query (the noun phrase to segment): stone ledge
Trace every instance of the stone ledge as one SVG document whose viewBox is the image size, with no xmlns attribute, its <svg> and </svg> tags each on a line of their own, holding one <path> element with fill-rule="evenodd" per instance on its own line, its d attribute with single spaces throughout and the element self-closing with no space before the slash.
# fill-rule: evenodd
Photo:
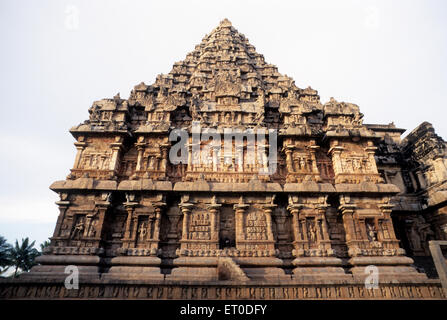
<svg viewBox="0 0 447 320">
<path fill-rule="evenodd" d="M 179 182 L 175 183 L 173 190 L 176 191 L 186 191 L 190 192 L 193 191 L 198 192 L 202 191 L 219 192 L 283 192 L 282 186 L 278 183 L 264 183 L 260 182 L 254 183 L 224 183 L 208 182 L 201 180 L 203 181 L 185 182 Z"/>
<path fill-rule="evenodd" d="M 251 281 L 246 283 L 233 281 L 216 283 L 210 282 L 203 283 L 199 281 L 193 282 L 144 280 L 138 281 L 118 281 L 111 279 L 109 281 L 97 280 L 81 283 L 79 290 L 69 290 L 65 288 L 62 281 L 58 283 L 52 282 L 38 282 L 0 281 L 0 299 L 52 299 L 56 300 L 65 299 L 134 299 L 138 300 L 155 299 L 222 300 L 237 300 L 241 299 L 274 300 L 306 299 L 315 300 L 353 300 L 380 299 L 395 300 L 446 299 L 439 281 L 430 281 L 391 283 L 380 283 L 378 289 L 366 289 L 364 283 L 360 281 L 347 281 L 338 284 L 336 280 L 323 282 L 317 281 L 313 283 L 298 283 L 291 281 L 263 282 L 263 283 Z"/>
<path fill-rule="evenodd" d="M 334 193 L 337 191 L 336 190 L 333 185 L 332 185 L 328 183 L 318 183 L 311 181 L 307 182 L 299 183 L 288 183 L 284 184 L 284 192 L 295 192 L 310 193 L 308 192 Z"/>
<path fill-rule="evenodd" d="M 376 256 L 372 257 L 354 257 L 348 260 L 351 265 L 359 266 L 370 265 L 387 265 L 391 266 L 396 265 L 410 265 L 414 263 L 413 259 L 403 256 L 397 256 L 385 257 L 380 256 Z"/>
<path fill-rule="evenodd" d="M 85 189 L 89 190 L 91 189 L 98 190 L 102 190 L 113 191 L 117 189 L 117 182 L 112 180 L 98 180 L 91 178 L 79 178 L 75 180 L 65 180 L 57 181 L 51 184 L 50 189 L 54 191 L 70 190 L 77 189 Z"/>
<path fill-rule="evenodd" d="M 171 191 L 172 189 L 172 183 L 169 181 L 154 181 L 151 179 L 141 179 L 137 180 L 125 180 L 120 182 L 118 186 L 117 190 L 133 191 L 144 190 L 150 190 Z"/>
<path fill-rule="evenodd" d="M 77 255 L 42 255 L 36 258 L 36 262 L 40 263 L 44 265 L 71 265 L 69 264 L 78 265 L 90 265 L 97 264 L 101 263 L 101 259 L 99 256 Z"/>
<path fill-rule="evenodd" d="M 380 193 L 395 194 L 400 193 L 400 189 L 396 185 L 392 184 L 379 184 L 368 182 L 364 182 L 359 184 L 335 184 L 335 188 L 336 192 L 341 193 Z"/>
</svg>

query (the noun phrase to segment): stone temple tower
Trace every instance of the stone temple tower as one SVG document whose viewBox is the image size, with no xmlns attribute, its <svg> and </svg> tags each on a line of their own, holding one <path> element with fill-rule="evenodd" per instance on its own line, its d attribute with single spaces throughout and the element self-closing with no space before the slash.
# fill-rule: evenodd
<svg viewBox="0 0 447 320">
<path fill-rule="evenodd" d="M 170 73 L 159 75 L 151 86 L 141 83 L 135 86 L 128 99 L 122 99 L 118 93 L 114 98 L 95 101 L 89 111 L 89 119 L 71 129 L 77 151 L 73 167 L 65 180 L 55 182 L 49 187 L 60 195 L 59 214 L 50 246 L 34 268 L 9 286 L 23 286 L 28 283 L 27 289 L 60 285 L 59 291 L 48 288 L 49 296 L 64 297 L 78 294 L 64 291 L 63 281 L 67 264 L 78 267 L 81 282 L 96 297 L 122 298 L 133 294 L 138 298 L 258 298 L 263 291 L 270 298 L 359 298 L 368 296 L 363 280 L 371 273 L 365 271 L 367 266 L 373 266 L 379 275 L 381 290 L 371 291 L 375 298 L 412 297 L 443 297 L 439 281 L 430 279 L 415 264 L 415 258 L 429 256 L 428 240 L 447 240 L 446 142 L 437 136 L 429 123 L 424 123 L 403 140 L 399 136 L 405 131 L 390 125 L 364 124 L 358 105 L 332 99 L 323 105 L 316 89 L 299 88 L 291 78 L 280 73 L 225 19 L 182 61 L 175 63 Z M 136 283 L 148 290 L 138 291 L 131 286 Z"/>
</svg>

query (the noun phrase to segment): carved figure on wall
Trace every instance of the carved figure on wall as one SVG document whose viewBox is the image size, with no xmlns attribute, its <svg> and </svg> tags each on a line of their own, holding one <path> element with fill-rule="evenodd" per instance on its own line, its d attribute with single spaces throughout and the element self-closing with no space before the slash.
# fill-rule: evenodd
<svg viewBox="0 0 447 320">
<path fill-rule="evenodd" d="M 84 232 L 85 226 L 84 217 L 80 217 L 79 220 L 74 227 L 72 234 L 71 239 L 80 239 L 82 236 Z"/>
<path fill-rule="evenodd" d="M 368 240 L 371 241 L 377 241 L 377 232 L 374 225 L 372 223 L 368 223 L 366 224 L 367 228 L 367 232 Z"/>
<path fill-rule="evenodd" d="M 433 239 L 434 233 L 431 229 L 430 226 L 425 220 L 422 216 L 417 216 L 415 223 L 416 223 L 421 237 L 421 241 L 424 243 L 428 241 Z"/>
<path fill-rule="evenodd" d="M 139 240 L 141 241 L 144 240 L 145 237 L 147 233 L 146 227 L 146 223 L 144 222 L 143 221 L 140 225 L 138 232 L 139 236 Z"/>
<path fill-rule="evenodd" d="M 96 235 L 96 231 L 97 219 L 93 219 L 90 223 L 89 227 L 88 228 L 89 232 L 88 230 L 88 237 L 95 237 Z"/>
<path fill-rule="evenodd" d="M 313 222 L 309 221 L 308 224 L 308 230 L 309 238 L 310 242 L 315 242 L 316 240 L 316 231 L 315 224 Z"/>
</svg>

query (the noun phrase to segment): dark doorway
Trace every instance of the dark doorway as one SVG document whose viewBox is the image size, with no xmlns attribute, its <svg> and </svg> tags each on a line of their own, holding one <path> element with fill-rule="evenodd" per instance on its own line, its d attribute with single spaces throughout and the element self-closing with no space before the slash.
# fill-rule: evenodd
<svg viewBox="0 0 447 320">
<path fill-rule="evenodd" d="M 229 248 L 235 248 L 235 217 L 233 208 L 229 206 L 224 205 L 221 209 L 220 218 L 220 223 L 219 246 L 220 249 Z"/>
<path fill-rule="evenodd" d="M 407 255 L 412 255 L 412 251 L 408 240 L 405 228 L 405 221 L 406 217 L 403 215 L 398 215 L 396 214 L 392 216 L 392 221 L 396 237 L 400 242 L 400 246 L 404 249 L 405 249 Z"/>
</svg>

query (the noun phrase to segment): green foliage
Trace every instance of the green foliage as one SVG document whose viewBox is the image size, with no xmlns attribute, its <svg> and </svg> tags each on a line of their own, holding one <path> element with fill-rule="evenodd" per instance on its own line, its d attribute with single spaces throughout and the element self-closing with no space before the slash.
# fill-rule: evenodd
<svg viewBox="0 0 447 320">
<path fill-rule="evenodd" d="M 15 267 L 14 277 L 17 277 L 19 269 L 26 272 L 30 270 L 35 264 L 36 266 L 35 258 L 40 255 L 40 252 L 34 248 L 35 241 L 29 244 L 29 240 L 27 236 L 27 238 L 23 239 L 21 244 L 19 245 L 17 239 L 13 248 L 11 249 L 10 254 L 11 265 Z"/>
<path fill-rule="evenodd" d="M 12 246 L 6 242 L 6 239 L 2 236 L 0 236 L 0 274 L 4 272 L 10 267 L 11 263 L 10 257 L 10 253 Z"/>
<path fill-rule="evenodd" d="M 45 248 L 49 247 L 51 243 L 50 240 L 48 240 L 44 241 L 44 242 L 40 244 L 41 251 L 39 251 L 43 254 Z"/>
</svg>

